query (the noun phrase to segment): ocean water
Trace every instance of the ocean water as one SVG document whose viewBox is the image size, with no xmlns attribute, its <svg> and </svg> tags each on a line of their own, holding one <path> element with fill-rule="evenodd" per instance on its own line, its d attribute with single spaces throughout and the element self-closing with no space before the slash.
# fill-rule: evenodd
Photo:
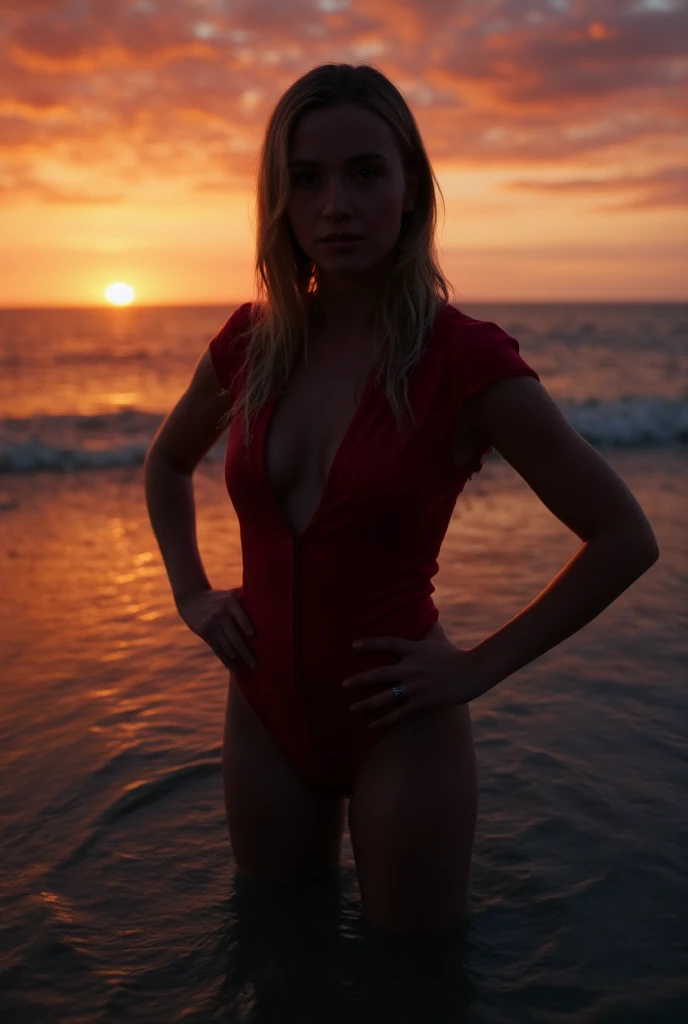
<svg viewBox="0 0 688 1024">
<path fill-rule="evenodd" d="M 358 892 L 351 842 L 345 833 L 340 875 L 329 883 L 276 890 L 241 886 L 237 881 L 221 803 L 220 752 L 227 673 L 214 654 L 178 617 L 145 508 L 141 462 L 156 427 L 183 389 L 202 350 L 232 308 L 0 311 L 0 1018 L 3 1022 L 151 1022 L 430 1021 L 678 1024 L 688 1019 L 688 882 L 686 878 L 688 754 L 686 495 L 688 490 L 688 307 L 683 304 L 493 305 L 461 303 L 461 309 L 510 331 L 565 415 L 625 480 L 653 524 L 661 559 L 593 622 L 471 704 L 479 781 L 479 808 L 465 939 L 454 949 L 427 953 L 381 950 L 360 930 Z M 494 451 L 458 499 L 434 580 L 441 621 L 454 643 L 470 647 L 514 616 L 548 584 L 580 544 Z M 239 526 L 223 485 L 222 440 L 194 474 L 200 548 L 213 585 L 227 589 L 242 583 Z"/>
</svg>

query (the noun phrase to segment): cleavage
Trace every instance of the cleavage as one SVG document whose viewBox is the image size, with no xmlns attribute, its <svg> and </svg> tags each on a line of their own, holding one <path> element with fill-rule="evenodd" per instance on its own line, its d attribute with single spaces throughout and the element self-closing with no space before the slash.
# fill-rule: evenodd
<svg viewBox="0 0 688 1024">
<path fill-rule="evenodd" d="M 349 356 L 349 366 L 317 364 L 312 359 L 307 365 L 302 359 L 273 406 L 265 439 L 265 468 L 269 485 L 284 519 L 295 534 L 303 533 L 320 506 L 330 479 L 332 468 L 355 416 L 364 386 L 362 375 L 363 367 L 360 360 L 353 365 Z"/>
</svg>

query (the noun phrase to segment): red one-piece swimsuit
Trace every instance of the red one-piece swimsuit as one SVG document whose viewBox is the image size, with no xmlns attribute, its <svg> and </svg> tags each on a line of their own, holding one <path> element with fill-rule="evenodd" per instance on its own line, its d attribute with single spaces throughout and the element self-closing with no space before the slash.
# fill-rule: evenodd
<svg viewBox="0 0 688 1024">
<path fill-rule="evenodd" d="M 402 436 L 373 371 L 369 373 L 365 391 L 333 460 L 316 511 L 302 534 L 295 534 L 283 516 L 269 484 L 265 462 L 265 441 L 270 417 L 281 389 L 275 388 L 251 425 L 254 441 L 245 449 L 241 416 L 230 427 L 225 460 L 225 483 L 240 526 L 243 568 L 239 597 L 258 631 L 251 642 L 259 667 L 252 671 L 239 660 L 233 673 L 243 694 L 296 773 L 313 791 L 350 797 L 359 760 L 387 730 L 366 727 L 373 717 L 351 713 L 352 693 L 340 684 L 348 676 L 399 660 L 392 652 L 355 652 L 351 644 L 357 638 L 389 635 L 417 641 L 438 620 L 439 612 L 432 599 L 439 552 L 458 496 L 469 478 L 481 469 L 489 444 L 467 465 L 457 469 L 453 457 L 453 439 L 462 403 L 475 392 L 500 379 L 518 375 L 540 376 L 519 356 L 519 343 L 494 323 L 473 319 L 446 302 L 439 309 L 424 352 L 409 377 L 409 398 L 415 414 L 415 426 L 405 423 Z M 216 375 L 234 400 L 245 376 L 241 371 L 250 331 L 251 302 L 238 307 L 208 344 Z M 369 697 L 395 685 L 391 682 L 365 688 Z"/>
</svg>

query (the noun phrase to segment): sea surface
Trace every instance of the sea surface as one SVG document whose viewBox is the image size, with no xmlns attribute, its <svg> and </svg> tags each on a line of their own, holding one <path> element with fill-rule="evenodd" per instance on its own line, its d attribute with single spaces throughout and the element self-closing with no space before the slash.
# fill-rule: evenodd
<svg viewBox="0 0 688 1024">
<path fill-rule="evenodd" d="M 455 949 L 423 952 L 377 948 L 359 926 L 359 896 L 350 838 L 345 833 L 340 876 L 328 883 L 272 890 L 238 884 L 224 818 L 219 761 L 228 672 L 214 654 L 178 617 L 144 503 L 142 464 L 151 436 L 184 389 L 205 346 L 233 310 L 229 307 L 0 311 L 0 1019 L 5 1024 L 91 1024 L 199 1022 L 468 1022 L 472 1024 L 684 1024 L 688 1019 L 688 572 L 686 514 L 688 490 L 688 307 L 684 304 L 458 304 L 462 310 L 511 332 L 568 419 L 622 477 L 644 509 L 659 541 L 660 559 L 593 622 L 471 704 L 479 779 L 479 809 L 465 938 Z M 495 451 L 460 495 L 441 553 L 434 597 L 446 632 L 458 646 L 471 647 L 510 619 L 543 590 L 581 545 Z M 238 524 L 223 481 L 224 437 L 194 474 L 199 545 L 210 580 L 219 588 L 241 586 L 242 564 Z"/>
</svg>

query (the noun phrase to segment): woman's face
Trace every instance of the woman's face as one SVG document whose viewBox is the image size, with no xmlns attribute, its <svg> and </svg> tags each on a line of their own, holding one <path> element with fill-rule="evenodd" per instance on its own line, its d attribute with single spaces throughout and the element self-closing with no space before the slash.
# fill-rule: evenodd
<svg viewBox="0 0 688 1024">
<path fill-rule="evenodd" d="M 289 154 L 290 190 L 287 211 L 297 242 L 323 273 L 330 274 L 361 273 L 378 264 L 391 252 L 399 236 L 403 213 L 416 200 L 412 176 L 406 181 L 400 156 L 391 129 L 381 117 L 353 104 L 345 103 L 334 108 L 312 111 L 301 118 L 294 131 Z M 323 242 L 323 237 L 334 232 L 347 232 L 360 236 L 360 240 L 340 247 Z"/>
</svg>

